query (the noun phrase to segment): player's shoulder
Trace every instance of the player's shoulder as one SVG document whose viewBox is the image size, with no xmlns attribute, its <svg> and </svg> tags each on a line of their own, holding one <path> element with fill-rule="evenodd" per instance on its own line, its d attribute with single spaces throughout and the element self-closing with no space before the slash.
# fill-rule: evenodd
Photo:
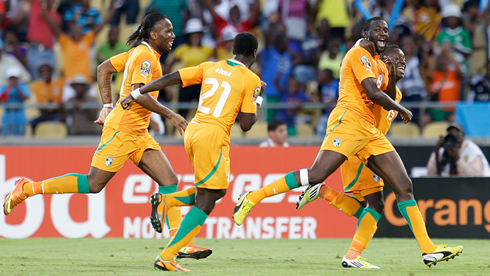
<svg viewBox="0 0 490 276">
<path fill-rule="evenodd" d="M 403 96 L 403 94 L 401 90 L 400 90 L 398 86 L 396 86 L 396 99 L 394 99 L 398 102 L 400 102 Z"/>
<path fill-rule="evenodd" d="M 347 52 L 345 58 L 348 59 L 358 59 L 363 58 L 368 59 L 372 59 L 371 54 L 367 50 L 360 46 L 354 46 Z"/>
<path fill-rule="evenodd" d="M 134 48 L 132 56 L 136 59 L 146 59 L 152 62 L 158 60 L 155 54 L 153 49 L 151 49 L 147 46 L 142 44 L 135 47 Z"/>
</svg>

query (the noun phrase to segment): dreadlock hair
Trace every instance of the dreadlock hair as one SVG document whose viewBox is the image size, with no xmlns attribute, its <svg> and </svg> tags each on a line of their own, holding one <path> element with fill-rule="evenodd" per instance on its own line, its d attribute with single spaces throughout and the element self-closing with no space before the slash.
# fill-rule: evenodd
<svg viewBox="0 0 490 276">
<path fill-rule="evenodd" d="M 156 13 L 151 13 L 147 15 L 143 18 L 142 22 L 135 32 L 129 36 L 127 40 L 126 45 L 133 47 L 139 44 L 144 40 L 148 40 L 150 37 L 150 32 L 154 30 L 155 25 L 160 21 L 168 18 L 163 14 L 155 12 Z"/>
<path fill-rule="evenodd" d="M 394 44 L 393 45 L 389 45 L 385 47 L 384 51 L 380 54 L 380 59 L 384 58 L 391 50 L 395 50 L 396 49 L 401 50 L 399 46 Z"/>
<path fill-rule="evenodd" d="M 258 42 L 256 38 L 253 34 L 246 32 L 242 32 L 244 33 L 240 33 L 235 37 L 233 47 L 233 53 L 234 55 L 238 55 L 240 54 L 246 57 L 248 57 L 252 56 L 254 52 L 258 47 Z"/>
<path fill-rule="evenodd" d="M 369 32 L 371 27 L 372 22 L 380 20 L 387 22 L 386 21 L 383 17 L 377 16 L 373 17 L 372 17 L 366 20 L 363 25 L 363 32 Z"/>
</svg>

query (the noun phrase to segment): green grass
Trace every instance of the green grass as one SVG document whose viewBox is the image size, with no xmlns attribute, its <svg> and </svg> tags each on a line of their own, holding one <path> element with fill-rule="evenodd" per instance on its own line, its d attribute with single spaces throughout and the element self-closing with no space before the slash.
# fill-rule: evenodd
<svg viewBox="0 0 490 276">
<path fill-rule="evenodd" d="M 341 267 L 341 259 L 350 245 L 350 239 L 286 240 L 217 240 L 197 239 L 196 244 L 213 248 L 214 252 L 207 260 L 182 260 L 181 265 L 193 271 L 187 275 L 361 275 L 490 275 L 489 240 L 435 240 L 436 243 L 447 242 L 451 245 L 461 244 L 466 247 L 462 255 L 448 262 L 442 262 L 431 268 L 426 267 L 423 263 L 418 245 L 414 239 L 389 239 L 375 238 L 363 256 L 376 265 L 380 266 L 382 270 L 372 270 L 346 269 Z M 167 240 L 151 239 L 132 239 L 112 238 L 94 239 L 90 238 L 78 239 L 38 239 L 32 238 L 19 240 L 7 239 L 0 239 L 0 275 L 155 275 L 165 273 L 153 270 L 153 260 L 166 244 Z"/>
</svg>

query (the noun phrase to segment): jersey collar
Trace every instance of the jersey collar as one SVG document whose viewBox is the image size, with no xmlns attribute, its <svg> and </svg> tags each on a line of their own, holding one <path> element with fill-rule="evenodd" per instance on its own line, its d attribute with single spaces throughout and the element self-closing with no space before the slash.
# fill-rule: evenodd
<svg viewBox="0 0 490 276">
<path fill-rule="evenodd" d="M 229 59 L 228 58 L 227 63 L 232 66 L 240 65 L 246 67 L 243 63 L 235 59 Z"/>
<path fill-rule="evenodd" d="M 141 45 L 143 45 L 149 48 L 151 52 L 157 56 L 159 59 L 160 55 L 160 54 L 152 48 L 150 44 L 148 42 L 144 41 L 143 42 L 142 40 Z"/>
</svg>

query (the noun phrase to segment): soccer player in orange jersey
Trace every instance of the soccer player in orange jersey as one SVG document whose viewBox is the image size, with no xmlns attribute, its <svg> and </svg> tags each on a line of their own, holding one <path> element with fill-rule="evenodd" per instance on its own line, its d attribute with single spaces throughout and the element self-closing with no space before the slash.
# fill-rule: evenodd
<svg viewBox="0 0 490 276">
<path fill-rule="evenodd" d="M 139 103 L 143 94 L 154 90 L 158 90 L 170 85 L 181 84 L 183 87 L 201 83 L 202 85 L 199 104 L 195 116 L 189 124 L 185 132 L 184 139 L 185 148 L 195 171 L 195 187 L 172 194 L 153 194 L 151 201 L 153 206 L 151 216 L 151 222 L 156 231 L 161 231 L 168 209 L 176 206 L 193 206 L 184 219 L 176 235 L 156 259 L 154 265 L 156 269 L 175 271 L 189 271 L 177 264 L 174 260 L 179 248 L 188 243 L 192 238 L 198 234 L 206 219 L 213 209 L 217 200 L 224 196 L 229 185 L 230 162 L 229 158 L 230 142 L 230 130 L 240 110 L 240 126 L 243 131 L 248 131 L 257 119 L 257 106 L 261 104 L 265 85 L 256 74 L 249 69 L 256 59 L 258 43 L 256 37 L 249 33 L 239 33 L 234 40 L 233 50 L 234 58 L 217 62 L 205 62 L 196 67 L 186 68 L 166 75 L 134 91 L 121 102 L 122 106 L 129 109 L 134 102 Z"/>
<path fill-rule="evenodd" d="M 380 268 L 371 264 L 361 257 L 361 254 L 368 245 L 374 234 L 377 229 L 377 222 L 381 216 L 384 205 L 382 190 L 384 185 L 383 179 L 382 179 L 374 173 L 357 157 L 352 157 L 342 164 L 341 168 L 342 180 L 344 187 L 344 192 L 349 193 L 353 193 L 354 197 L 338 192 L 329 187 L 324 184 L 318 185 L 310 185 L 301 195 L 297 204 L 297 210 L 301 209 L 305 205 L 314 200 L 321 198 L 326 199 L 332 205 L 348 215 L 357 217 L 359 220 L 356 232 L 349 250 L 342 260 L 343 267 L 368 268 Z M 398 81 L 404 77 L 404 72 L 406 65 L 405 55 L 397 45 L 388 45 L 380 55 L 380 59 L 387 62 L 390 73 L 389 78 Z M 397 115 L 397 111 L 387 110 L 376 104 L 373 109 L 373 114 L 375 118 L 377 127 L 385 136 Z M 379 74 L 378 78 L 384 78 L 385 80 L 379 89 L 384 90 L 384 84 L 386 84 L 386 68 L 383 62 L 378 63 Z M 399 103 L 402 97 L 402 93 L 396 86 L 396 94 L 389 97 L 395 96 L 395 101 Z"/>
<path fill-rule="evenodd" d="M 398 154 L 382 132 L 377 128 L 373 109 L 376 103 L 385 109 L 399 112 L 406 124 L 412 117 L 411 112 L 392 99 L 389 95 L 380 90 L 377 84 L 381 81 L 378 77 L 379 54 L 385 49 L 389 38 L 388 24 L 382 17 L 373 17 L 365 21 L 363 28 L 363 37 L 375 43 L 376 55 L 374 59 L 367 50 L 358 46 L 349 50 L 343 60 L 340 75 L 339 97 L 337 105 L 331 113 L 328 121 L 326 135 L 320 150 L 312 166 L 308 169 L 303 169 L 291 172 L 274 182 L 254 192 L 246 192 L 241 195 L 233 213 L 234 222 L 241 225 L 252 208 L 265 198 L 302 186 L 321 183 L 348 159 L 355 157 L 366 163 L 371 170 L 386 181 L 393 188 L 398 204 L 398 208 L 408 223 L 421 249 L 424 263 L 429 266 L 457 255 L 462 252 L 463 246 L 452 247 L 440 246 L 435 245 L 428 236 L 423 219 L 413 195 L 411 181 Z"/>
<path fill-rule="evenodd" d="M 123 110 L 119 103 L 113 108 L 110 87 L 112 73 L 124 71 L 124 78 L 120 93 L 122 97 L 126 96 L 134 89 L 162 76 L 162 72 L 159 60 L 161 54 L 170 51 L 174 37 L 172 24 L 166 16 L 158 13 L 154 13 L 145 17 L 136 32 L 131 35 L 128 40 L 128 45 L 136 45 L 130 51 L 116 56 L 102 63 L 98 69 L 98 81 L 101 95 L 104 105 L 99 117 L 95 122 L 104 126 L 100 143 L 93 157 L 89 174 L 72 173 L 37 182 L 30 182 L 23 178 L 17 181 L 14 189 L 7 197 L 4 204 L 4 214 L 9 215 L 13 208 L 29 197 L 38 194 L 89 193 L 99 193 L 129 158 L 130 160 L 159 184 L 159 192 L 168 193 L 177 191 L 178 179 L 169 161 L 162 151 L 160 146 L 149 134 L 147 129 L 149 124 L 151 111 L 166 117 L 182 133 L 188 124 L 184 118 L 157 102 L 158 91 L 153 91 L 141 98 L 138 104 L 130 111 Z M 198 247 L 190 243 L 181 257 L 189 257 L 200 258 L 208 256 L 212 251 L 207 248 Z M 171 235 L 175 234 L 182 218 L 179 208 L 173 208 L 168 213 Z"/>
</svg>

